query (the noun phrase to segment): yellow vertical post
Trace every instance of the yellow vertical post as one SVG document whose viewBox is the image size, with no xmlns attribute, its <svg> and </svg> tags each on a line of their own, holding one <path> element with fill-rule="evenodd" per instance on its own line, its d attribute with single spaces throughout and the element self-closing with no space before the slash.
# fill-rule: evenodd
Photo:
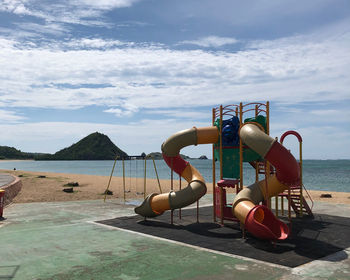
<svg viewBox="0 0 350 280">
<path fill-rule="evenodd" d="M 215 208 L 216 204 L 216 195 L 215 191 L 216 183 L 216 172 L 215 155 L 215 149 L 214 145 L 215 145 L 213 142 L 212 147 L 212 178 L 213 196 L 213 221 L 216 222 Z M 214 107 L 212 110 L 212 126 L 214 126 L 215 120 L 215 115 L 216 111 Z"/>
<path fill-rule="evenodd" d="M 222 120 L 223 116 L 223 108 L 221 104 L 220 107 L 220 138 L 219 136 L 220 142 L 220 151 L 219 149 L 220 155 L 220 179 L 223 179 L 223 159 L 222 142 L 222 130 L 223 118 Z"/>
<path fill-rule="evenodd" d="M 107 194 L 107 192 L 109 189 L 112 177 L 116 163 L 118 156 L 116 156 L 112 169 L 108 184 L 106 190 L 105 189 L 104 202 L 105 202 Z"/>
<path fill-rule="evenodd" d="M 240 163 L 240 190 L 244 189 L 243 188 L 243 143 L 240 136 L 239 147 Z M 242 127 L 243 123 L 243 105 L 241 101 L 240 106 L 239 112 L 240 124 L 240 128 Z"/>
<path fill-rule="evenodd" d="M 144 195 L 144 200 L 146 197 L 146 166 L 147 160 L 145 156 L 144 161 L 144 193 L 143 191 Z"/>
<path fill-rule="evenodd" d="M 255 166 L 255 172 L 256 182 L 260 181 L 259 180 L 259 163 L 260 162 L 256 161 Z M 259 116 L 258 115 L 258 105 L 255 105 L 255 117 Z"/>
<path fill-rule="evenodd" d="M 173 158 L 171 158 L 171 191 L 173 191 Z M 173 214 L 174 210 L 171 210 L 171 225 L 173 225 Z"/>
<path fill-rule="evenodd" d="M 270 116 L 269 101 L 267 101 L 266 104 L 266 134 L 269 135 L 270 135 L 270 127 L 269 122 Z M 267 161 L 266 160 L 266 165 L 267 175 L 265 171 L 265 176 L 270 176 L 270 163 Z M 270 210 L 271 206 L 271 198 L 269 197 L 267 197 L 267 206 Z M 266 182 L 266 192 L 268 195 L 268 188 L 267 179 Z"/>
<path fill-rule="evenodd" d="M 126 200 L 126 196 L 125 181 L 125 168 L 124 157 L 122 160 L 123 177 L 123 192 L 124 204 Z"/>
<path fill-rule="evenodd" d="M 269 101 L 267 101 L 266 106 L 266 122 L 267 122 L 266 124 L 267 132 L 266 132 L 269 136 L 270 134 L 270 126 L 269 128 L 270 124 L 269 126 L 270 112 L 269 105 Z"/>
<path fill-rule="evenodd" d="M 160 193 L 162 193 L 161 185 L 160 182 L 156 166 L 155 162 L 153 157 L 152 156 L 152 160 L 153 162 L 154 168 L 158 183 L 158 188 L 159 186 Z"/>
</svg>

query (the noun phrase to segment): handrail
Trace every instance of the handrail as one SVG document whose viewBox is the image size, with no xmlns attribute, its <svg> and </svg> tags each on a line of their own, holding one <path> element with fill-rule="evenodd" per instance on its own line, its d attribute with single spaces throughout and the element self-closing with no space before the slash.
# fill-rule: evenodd
<svg viewBox="0 0 350 280">
<path fill-rule="evenodd" d="M 303 183 L 302 186 L 306 192 L 308 196 L 309 197 L 312 204 L 311 205 L 311 211 L 313 209 L 314 203 L 314 202 L 310 194 L 304 185 Z"/>
<path fill-rule="evenodd" d="M 248 103 L 243 105 L 242 107 L 245 107 L 250 105 L 254 105 L 265 106 L 266 108 L 266 104 L 258 102 L 251 102 L 253 103 Z"/>
</svg>

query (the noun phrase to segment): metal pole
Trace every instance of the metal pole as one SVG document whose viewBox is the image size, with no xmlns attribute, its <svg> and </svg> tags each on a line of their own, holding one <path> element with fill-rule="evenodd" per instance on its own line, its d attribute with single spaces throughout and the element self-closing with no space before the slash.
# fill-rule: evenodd
<svg viewBox="0 0 350 280">
<path fill-rule="evenodd" d="M 215 145 L 213 142 L 212 147 L 212 174 L 213 196 L 213 221 L 216 222 L 216 216 L 215 212 L 216 204 L 216 195 L 215 191 L 216 183 L 216 172 L 215 155 L 215 149 L 214 145 Z M 215 119 L 215 108 L 213 108 L 212 111 L 212 124 L 214 127 Z"/>
<path fill-rule="evenodd" d="M 240 190 L 244 189 L 243 188 L 243 143 L 240 136 L 239 146 L 240 162 Z M 240 106 L 240 113 L 239 111 L 240 119 L 240 128 L 242 127 L 243 123 L 243 105 L 241 101 Z"/>
<path fill-rule="evenodd" d="M 276 195 L 275 198 L 275 214 L 277 218 L 278 216 L 278 207 L 279 209 L 278 202 L 278 195 Z"/>
<path fill-rule="evenodd" d="M 300 176 L 300 215 L 302 218 L 303 214 L 303 190 L 302 171 L 302 163 L 303 165 L 302 158 L 302 141 L 300 141 L 299 144 L 300 160 L 299 158 Z"/>
<path fill-rule="evenodd" d="M 220 155 L 220 179 L 223 179 L 223 160 L 222 156 L 223 158 L 222 143 L 222 130 L 223 118 L 222 120 L 223 116 L 223 108 L 221 104 L 220 107 L 220 133 L 219 137 L 220 141 L 220 151 L 219 149 Z"/>
<path fill-rule="evenodd" d="M 270 134 L 269 120 L 270 118 L 269 101 L 267 101 L 266 104 L 266 131 L 267 135 L 271 135 Z M 271 199 L 267 194 L 267 206 L 270 210 L 271 206 Z M 267 160 L 266 163 L 266 167 L 268 171 L 268 176 L 270 176 L 270 164 Z M 266 189 L 268 195 L 268 186 L 267 182 L 268 182 L 266 179 Z M 265 171 L 265 175 L 266 177 L 266 173 Z"/>
<path fill-rule="evenodd" d="M 259 180 L 259 163 L 260 162 L 256 161 L 255 168 L 255 172 L 256 182 L 260 181 Z M 258 105 L 255 105 L 255 117 L 259 116 L 258 115 Z"/>
<path fill-rule="evenodd" d="M 124 157 L 122 160 L 123 176 L 123 192 L 124 204 L 126 200 L 126 195 L 125 191 L 126 193 L 125 184 L 125 170 Z"/>
<path fill-rule="evenodd" d="M 159 186 L 160 193 L 162 193 L 161 185 L 160 182 L 156 166 L 154 158 L 152 157 L 154 168 L 156 175 L 158 183 L 158 188 Z"/>
<path fill-rule="evenodd" d="M 181 191 L 182 187 L 181 174 L 180 176 L 179 174 L 179 188 Z M 179 212 L 179 219 L 183 218 L 182 217 L 182 211 L 180 207 Z"/>
<path fill-rule="evenodd" d="M 112 169 L 108 184 L 107 189 L 106 187 L 104 198 L 104 202 L 105 202 L 107 194 L 107 192 L 109 189 L 109 188 L 111 181 L 114 170 L 118 156 L 116 156 Z"/>
<path fill-rule="evenodd" d="M 171 191 L 173 191 L 173 158 L 171 158 Z M 172 208 L 171 213 L 171 225 L 173 225 L 173 211 L 174 211 Z"/>
<path fill-rule="evenodd" d="M 196 205 L 196 209 L 197 223 L 199 223 L 199 200 L 197 200 Z"/>
<path fill-rule="evenodd" d="M 145 156 L 144 161 L 144 200 L 146 197 L 146 165 L 147 161 Z"/>
</svg>

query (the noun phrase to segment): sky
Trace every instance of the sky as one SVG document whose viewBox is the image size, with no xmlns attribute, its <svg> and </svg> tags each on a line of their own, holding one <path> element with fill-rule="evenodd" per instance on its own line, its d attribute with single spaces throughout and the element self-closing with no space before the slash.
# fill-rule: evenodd
<svg viewBox="0 0 350 280">
<path fill-rule="evenodd" d="M 62 0 L 58 1 L 40 0 L 0 0 L 0 145 L 11 146 L 26 152 L 44 152 L 53 153 L 78 141 L 89 134 L 97 131 L 108 135 L 115 144 L 130 155 L 160 151 L 161 144 L 175 132 L 193 127 L 211 126 L 212 120 L 212 108 L 223 105 L 251 102 L 270 102 L 270 135 L 278 138 L 287 130 L 297 130 L 303 138 L 303 159 L 350 159 L 350 2 L 346 0 L 321 0 L 297 1 L 255 0 L 249 1 L 227 0 Z M 211 156 L 211 145 L 185 147 L 182 152 L 192 157 Z M 296 138 L 288 136 L 284 143 L 297 157 L 299 152 Z"/>
</svg>

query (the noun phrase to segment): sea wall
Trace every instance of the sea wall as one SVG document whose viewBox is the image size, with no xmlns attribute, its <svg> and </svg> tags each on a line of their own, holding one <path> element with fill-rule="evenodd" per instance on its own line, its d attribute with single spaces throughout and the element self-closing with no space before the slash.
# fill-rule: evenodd
<svg viewBox="0 0 350 280">
<path fill-rule="evenodd" d="M 14 179 L 13 181 L 7 184 L 0 187 L 1 189 L 5 190 L 5 194 L 4 201 L 5 206 L 11 203 L 14 198 L 20 191 L 22 187 L 22 181 L 18 177 L 11 175 Z"/>
</svg>

